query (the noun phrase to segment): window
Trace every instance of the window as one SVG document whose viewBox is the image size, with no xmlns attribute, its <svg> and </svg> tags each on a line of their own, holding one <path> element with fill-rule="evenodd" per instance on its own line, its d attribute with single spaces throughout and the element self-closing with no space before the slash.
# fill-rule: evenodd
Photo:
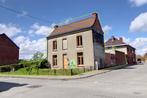
<svg viewBox="0 0 147 98">
<path fill-rule="evenodd" d="M 82 40 L 82 36 L 77 36 L 77 47 L 82 47 L 82 43 L 83 45 Z"/>
<path fill-rule="evenodd" d="M 78 54 L 77 52 L 77 64 L 79 65 L 83 65 L 84 63 L 83 56 L 83 52 L 79 52 Z"/>
<path fill-rule="evenodd" d="M 57 51 L 57 41 L 53 41 L 53 51 Z"/>
<path fill-rule="evenodd" d="M 57 55 L 53 55 L 52 61 L 53 59 L 53 66 L 57 66 Z"/>
<path fill-rule="evenodd" d="M 68 63 L 68 61 L 67 54 L 63 54 L 63 68 L 66 69 L 67 69 L 69 61 Z"/>
<path fill-rule="evenodd" d="M 66 38 L 62 40 L 62 49 L 65 50 L 67 49 L 67 39 Z"/>
</svg>

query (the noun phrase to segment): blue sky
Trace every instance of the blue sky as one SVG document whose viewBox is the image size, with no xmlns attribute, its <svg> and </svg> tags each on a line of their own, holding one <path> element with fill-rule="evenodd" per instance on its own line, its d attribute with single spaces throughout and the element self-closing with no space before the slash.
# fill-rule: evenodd
<svg viewBox="0 0 147 98">
<path fill-rule="evenodd" d="M 113 35 L 117 37 L 123 37 L 125 42 L 126 42 L 132 45 L 136 48 L 137 48 L 137 54 L 144 54 L 147 50 L 147 0 L 61 0 L 63 1 L 55 0 L 0 0 L 0 5 L 6 6 L 8 7 L 16 10 L 22 12 L 21 14 L 16 14 L 5 9 L 1 8 L 0 9 L 0 33 L 5 33 L 15 41 L 16 43 L 20 48 L 20 58 L 31 58 L 32 54 L 37 51 L 46 52 L 46 48 L 45 37 L 54 29 L 52 28 L 54 24 L 63 24 L 68 23 L 72 21 L 76 21 L 75 17 L 77 17 L 89 14 L 93 12 L 97 12 L 99 16 L 101 24 L 105 32 L 105 41 Z M 32 15 L 41 18 L 41 19 L 47 21 L 45 22 L 44 22 L 26 17 L 26 15 Z"/>
</svg>

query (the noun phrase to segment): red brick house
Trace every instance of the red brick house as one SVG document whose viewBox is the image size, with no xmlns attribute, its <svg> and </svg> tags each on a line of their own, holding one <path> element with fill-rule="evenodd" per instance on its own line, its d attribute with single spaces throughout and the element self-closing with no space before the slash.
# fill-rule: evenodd
<svg viewBox="0 0 147 98">
<path fill-rule="evenodd" d="M 123 38 L 117 38 L 113 36 L 111 37 L 113 38 L 107 39 L 109 40 L 105 42 L 105 53 L 113 53 L 115 51 L 119 51 L 125 53 L 126 59 L 126 63 L 129 64 L 135 64 L 136 63 L 136 59 L 135 48 L 128 44 L 123 41 Z"/>
<path fill-rule="evenodd" d="M 114 66 L 117 65 L 121 65 L 126 64 L 126 60 L 125 53 L 123 52 L 118 51 L 114 51 L 114 53 L 105 53 L 105 61 L 106 67 Z"/>
<path fill-rule="evenodd" d="M 19 47 L 5 34 L 0 34 L 0 65 L 14 64 L 18 62 L 19 56 Z"/>
</svg>

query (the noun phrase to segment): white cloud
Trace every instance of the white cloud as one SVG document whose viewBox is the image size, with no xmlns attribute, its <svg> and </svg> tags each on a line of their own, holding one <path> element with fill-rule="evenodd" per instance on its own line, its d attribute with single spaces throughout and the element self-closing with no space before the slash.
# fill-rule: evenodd
<svg viewBox="0 0 147 98">
<path fill-rule="evenodd" d="M 51 27 L 47 26 L 40 25 L 36 23 L 32 25 L 30 30 L 29 31 L 30 34 L 42 35 L 47 36 L 53 31 L 53 26 L 49 26 Z"/>
<path fill-rule="evenodd" d="M 123 36 L 124 37 L 122 37 L 124 42 L 126 43 L 130 43 L 131 41 L 131 39 L 129 38 L 127 38 Z"/>
<path fill-rule="evenodd" d="M 20 58 L 23 59 L 31 59 L 34 53 L 39 52 L 37 51 L 44 53 L 46 57 L 46 51 L 47 47 L 46 44 L 47 46 L 46 41 L 46 36 L 47 36 L 53 31 L 54 27 L 55 24 L 53 24 L 49 26 L 41 25 L 37 23 L 34 23 L 30 28 L 28 31 L 28 34 L 31 35 L 33 34 L 33 36 L 40 35 L 42 35 L 45 37 L 43 38 L 32 40 L 31 38 L 32 36 L 17 36 L 17 37 L 13 39 L 15 43 L 19 46 L 20 50 Z M 58 23 L 58 25 L 63 25 L 69 23 L 70 19 L 68 19 L 62 22 Z"/>
<path fill-rule="evenodd" d="M 9 25 L 4 24 L 0 24 L 0 33 L 5 33 L 6 34 L 10 37 L 12 37 L 16 35 L 20 32 L 21 32 L 21 28 L 19 28 L 12 24 L 7 24 Z"/>
<path fill-rule="evenodd" d="M 125 43 L 126 41 L 127 44 L 131 44 L 130 45 L 136 48 L 136 53 L 142 55 L 147 52 L 147 37 L 140 37 L 133 40 L 132 39 L 123 37 Z"/>
<path fill-rule="evenodd" d="M 133 20 L 130 25 L 129 30 L 131 32 L 147 32 L 147 12 L 143 13 L 142 13 Z"/>
<path fill-rule="evenodd" d="M 143 5 L 147 4 L 147 0 L 130 0 L 130 2 L 134 5 L 138 7 Z"/>
<path fill-rule="evenodd" d="M 46 38 L 41 38 L 36 40 L 32 40 L 28 37 L 23 36 L 19 36 L 15 38 L 14 41 L 19 47 L 20 49 L 20 58 L 23 59 L 31 59 L 34 53 L 38 52 L 39 51 L 45 54 L 46 54 Z"/>
<path fill-rule="evenodd" d="M 112 27 L 108 25 L 106 25 L 102 27 L 104 33 L 106 33 L 112 30 Z"/>
<path fill-rule="evenodd" d="M 26 11 L 22 11 L 22 13 L 17 15 L 18 17 L 22 17 L 27 15 L 29 13 Z"/>
<path fill-rule="evenodd" d="M 49 26 L 41 25 L 37 23 L 34 23 L 31 27 L 29 31 L 28 30 L 29 34 L 33 34 L 46 36 L 50 35 L 50 34 L 54 29 L 54 27 L 56 24 L 54 23 Z M 73 18 L 69 18 L 65 20 L 60 22 L 61 23 L 57 23 L 57 26 L 58 25 L 61 26 L 59 25 L 64 25 L 69 23 L 72 19 Z"/>
</svg>

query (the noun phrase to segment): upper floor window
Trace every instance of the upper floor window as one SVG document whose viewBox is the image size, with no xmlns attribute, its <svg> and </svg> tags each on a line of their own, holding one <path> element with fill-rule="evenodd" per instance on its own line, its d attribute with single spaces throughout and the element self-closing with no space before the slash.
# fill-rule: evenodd
<svg viewBox="0 0 147 98">
<path fill-rule="evenodd" d="M 57 41 L 53 41 L 53 51 L 57 51 Z"/>
<path fill-rule="evenodd" d="M 76 37 L 78 38 L 76 39 L 77 41 L 77 47 L 82 47 L 83 43 L 82 42 L 82 36 L 81 35 Z"/>
<path fill-rule="evenodd" d="M 67 49 L 67 39 L 66 38 L 62 40 L 62 49 L 65 50 Z"/>
</svg>

